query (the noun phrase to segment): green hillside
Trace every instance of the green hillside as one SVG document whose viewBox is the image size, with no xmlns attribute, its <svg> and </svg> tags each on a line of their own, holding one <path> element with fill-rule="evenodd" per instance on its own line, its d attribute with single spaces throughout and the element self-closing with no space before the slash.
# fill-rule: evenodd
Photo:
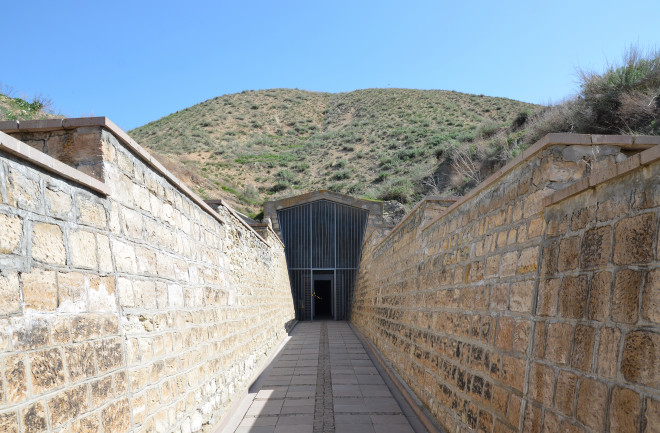
<svg viewBox="0 0 660 433">
<path fill-rule="evenodd" d="M 286 89 L 272 89 L 219 96 L 128 132 L 137 141 L 157 154 L 174 173 L 191 182 L 204 198 L 222 197 L 244 212 L 257 213 L 262 201 L 318 189 L 327 189 L 373 199 L 393 199 L 410 204 L 428 193 L 461 193 L 471 182 L 470 176 L 453 163 L 455 152 L 476 153 L 472 143 L 508 127 L 515 119 L 538 112 L 541 107 L 513 100 L 439 90 L 371 89 L 335 94 Z M 478 170 L 487 171 L 493 164 L 478 163 Z"/>
</svg>

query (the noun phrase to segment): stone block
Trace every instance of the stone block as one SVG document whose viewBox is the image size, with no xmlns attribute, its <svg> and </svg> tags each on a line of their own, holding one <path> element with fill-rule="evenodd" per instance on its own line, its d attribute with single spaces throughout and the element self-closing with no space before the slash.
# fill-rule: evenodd
<svg viewBox="0 0 660 433">
<path fill-rule="evenodd" d="M 39 181 L 25 176 L 14 169 L 10 168 L 6 179 L 7 195 L 7 203 L 11 206 L 32 211 L 38 211 L 40 207 L 41 194 L 41 190 Z"/>
<path fill-rule="evenodd" d="M 641 399 L 639 395 L 632 390 L 617 386 L 613 389 L 610 406 L 610 433 L 625 433 L 638 431 L 640 423 L 641 411 Z"/>
<path fill-rule="evenodd" d="M 81 230 L 71 232 L 69 237 L 71 257 L 71 263 L 74 267 L 90 269 L 96 269 L 98 265 L 97 258 L 96 237 L 94 233 Z"/>
<path fill-rule="evenodd" d="M 656 324 L 660 324 L 660 270 L 656 269 L 648 272 L 642 299 L 642 307 L 641 314 L 643 319 L 652 322 Z"/>
<path fill-rule="evenodd" d="M 137 247 L 136 250 L 137 270 L 140 275 L 146 275 L 157 276 L 157 266 L 156 253 L 148 248 L 141 247 Z"/>
<path fill-rule="evenodd" d="M 34 394 L 40 394 L 63 385 L 65 381 L 65 375 L 63 359 L 62 355 L 59 349 L 50 349 L 29 354 L 32 385 L 32 390 Z"/>
<path fill-rule="evenodd" d="M 139 240 L 143 238 L 143 221 L 142 216 L 140 213 L 128 208 L 123 208 L 121 212 L 122 216 L 122 231 L 127 237 L 132 239 Z"/>
<path fill-rule="evenodd" d="M 88 409 L 86 385 L 82 385 L 59 393 L 48 401 L 48 404 L 52 426 L 57 426 L 65 423 L 77 417 Z"/>
<path fill-rule="evenodd" d="M 615 264 L 631 264 L 636 263 L 645 264 L 652 260 L 654 255 L 653 246 L 654 239 L 656 238 L 655 222 L 655 218 L 652 213 L 648 213 L 632 217 L 624 218 L 615 224 L 615 234 L 614 253 L 613 260 Z"/>
<path fill-rule="evenodd" d="M 59 311 L 66 312 L 82 312 L 87 310 L 87 287 L 84 274 L 77 272 L 70 272 L 66 273 L 60 272 L 58 273 L 59 297 Z"/>
<path fill-rule="evenodd" d="M 521 321 L 516 321 L 513 329 L 512 342 L 512 348 L 515 352 L 519 352 L 521 354 L 525 354 L 528 348 L 531 330 L 531 324 L 526 320 L 519 320 Z"/>
<path fill-rule="evenodd" d="M 19 280 L 17 272 L 7 271 L 0 271 L 0 315 L 16 313 L 21 311 Z"/>
<path fill-rule="evenodd" d="M 92 382 L 90 387 L 91 393 L 91 402 L 93 407 L 99 407 L 103 405 L 107 400 L 113 396 L 113 385 L 112 376 L 107 376 L 103 378 Z"/>
<path fill-rule="evenodd" d="M 519 373 L 525 369 L 525 360 L 521 358 L 516 358 L 511 356 L 503 355 L 502 358 L 502 369 L 501 376 L 503 383 L 504 383 L 522 392 L 524 383 L 524 375 Z"/>
<path fill-rule="evenodd" d="M 595 347 L 595 343 L 596 331 L 593 327 L 585 325 L 577 325 L 575 330 L 573 348 L 573 352 L 571 364 L 575 369 L 587 372 L 591 372 Z"/>
<path fill-rule="evenodd" d="M 0 431 L 7 433 L 19 433 L 18 422 L 18 417 L 16 411 L 10 411 L 12 412 L 7 412 L 0 414 Z"/>
<path fill-rule="evenodd" d="M 107 273 L 113 272 L 112 256 L 111 252 L 110 243 L 108 236 L 100 234 L 96 234 L 96 239 L 98 251 L 99 267 L 99 271 Z"/>
<path fill-rule="evenodd" d="M 580 250 L 579 245 L 580 237 L 575 236 L 570 238 L 562 239 L 560 242 L 558 261 L 558 271 L 560 272 L 569 271 L 578 268 L 578 259 Z"/>
<path fill-rule="evenodd" d="M 2 214 L 0 214 L 0 227 L 3 227 L 0 231 L 0 254 L 5 254 L 18 253 L 18 249 L 20 245 L 23 231 L 23 223 L 21 217 Z"/>
<path fill-rule="evenodd" d="M 54 311 L 58 305 L 58 298 L 56 280 L 56 275 L 54 271 L 46 271 L 42 269 L 34 268 L 31 273 L 21 273 L 21 278 L 23 289 L 23 297 L 26 308 L 39 310 Z"/>
<path fill-rule="evenodd" d="M 59 265 L 64 265 L 66 262 L 66 253 L 63 238 L 62 230 L 58 225 L 45 223 L 35 223 L 33 227 L 32 236 L 32 257 L 36 260 L 45 263 Z"/>
<path fill-rule="evenodd" d="M 603 322 L 609 318 L 610 314 L 611 297 L 612 275 L 610 272 L 604 271 L 595 274 L 592 279 L 591 286 L 591 292 L 589 302 L 589 308 L 588 315 L 589 319 Z"/>
<path fill-rule="evenodd" d="M 84 378 L 88 378 L 94 376 L 96 373 L 96 364 L 94 346 L 90 343 L 84 343 L 65 347 L 65 353 L 70 381 L 77 381 Z"/>
<path fill-rule="evenodd" d="M 607 409 L 608 389 L 606 384 L 590 378 L 582 378 L 580 381 L 580 388 L 578 393 L 577 406 L 577 419 L 589 428 L 597 432 L 605 431 L 605 416 Z"/>
<path fill-rule="evenodd" d="M 105 407 L 101 413 L 101 418 L 103 427 L 106 432 L 120 433 L 124 433 L 129 430 L 131 425 L 129 404 L 127 399 L 123 399 Z"/>
<path fill-rule="evenodd" d="M 587 297 L 588 293 L 588 279 L 586 275 L 582 275 L 575 277 L 565 277 L 562 279 L 559 303 L 559 313 L 561 317 L 579 319 L 585 317 Z"/>
<path fill-rule="evenodd" d="M 117 286 L 119 301 L 121 306 L 125 308 L 128 307 L 136 307 L 135 296 L 131 280 L 121 277 L 117 279 Z"/>
<path fill-rule="evenodd" d="M 619 345 L 621 337 L 621 332 L 616 328 L 602 328 L 600 332 L 600 339 L 598 353 L 598 357 L 597 372 L 599 376 L 612 378 L 616 377 L 618 366 L 618 361 Z"/>
<path fill-rule="evenodd" d="M 626 335 L 621 363 L 621 372 L 626 380 L 653 388 L 660 388 L 660 354 L 660 334 L 652 332 L 639 330 L 641 331 L 633 331 Z"/>
<path fill-rule="evenodd" d="M 155 309 L 157 306 L 157 299 L 156 282 L 149 280 L 137 280 L 133 282 L 134 294 L 135 294 L 136 306 L 148 309 Z"/>
<path fill-rule="evenodd" d="M 580 261 L 582 269 L 599 268 L 605 265 L 609 262 L 611 251 L 611 231 L 609 226 L 605 226 L 587 230 L 584 234 L 580 249 Z"/>
<path fill-rule="evenodd" d="M 570 417 L 574 417 L 574 403 L 576 392 L 578 376 L 573 373 L 566 371 L 560 371 L 557 379 L 556 388 L 554 399 L 554 407 L 561 413 L 566 416 Z"/>
<path fill-rule="evenodd" d="M 536 271 L 538 258 L 539 248 L 537 247 L 531 247 L 523 250 L 520 255 L 518 262 L 518 266 L 517 273 L 519 274 Z"/>
<path fill-rule="evenodd" d="M 107 216 L 106 211 L 103 205 L 94 201 L 91 198 L 80 195 L 76 195 L 76 199 L 78 210 L 78 222 L 84 224 L 100 228 L 107 228 Z"/>
<path fill-rule="evenodd" d="M 554 392 L 555 373 L 552 368 L 537 363 L 533 363 L 530 370 L 528 390 L 529 397 L 546 407 L 552 407 Z"/>
<path fill-rule="evenodd" d="M 545 351 L 545 358 L 560 365 L 565 365 L 569 363 L 572 333 L 572 325 L 565 323 L 550 323 L 548 327 L 546 338 Z"/>
<path fill-rule="evenodd" d="M 18 403 L 24 400 L 27 396 L 27 383 L 27 367 L 26 356 L 21 354 L 17 354 L 4 359 L 5 368 L 6 386 L 6 402 L 13 403 Z"/>
<path fill-rule="evenodd" d="M 45 202 L 48 213 L 52 216 L 60 218 L 67 218 L 70 216 L 73 206 L 71 194 L 63 191 L 59 188 L 53 185 L 49 185 L 45 191 Z"/>
<path fill-rule="evenodd" d="M 75 420 L 71 425 L 71 433 L 94 433 L 100 431 L 100 424 L 97 413 L 94 413 Z"/>
<path fill-rule="evenodd" d="M 614 197 L 605 201 L 597 203 L 598 205 L 596 217 L 599 222 L 608 221 L 618 218 L 620 216 L 627 214 L 629 210 L 629 207 L 627 197 Z"/>
<path fill-rule="evenodd" d="M 135 274 L 137 271 L 137 267 L 135 249 L 133 245 L 116 240 L 112 240 L 112 253 L 115 261 L 115 265 L 118 272 L 123 272 L 131 274 Z"/>
<path fill-rule="evenodd" d="M 106 277 L 88 276 L 89 288 L 88 294 L 89 298 L 89 309 L 93 312 L 117 312 L 117 304 L 115 294 L 115 278 L 108 276 Z"/>
<path fill-rule="evenodd" d="M 21 431 L 25 433 L 38 433 L 47 430 L 47 419 L 46 408 L 41 400 L 21 409 L 22 427 Z"/>
<path fill-rule="evenodd" d="M 100 373 L 103 373 L 120 367 L 123 360 L 123 352 L 121 343 L 119 338 L 111 338 L 98 341 L 94 343 L 95 350 L 98 356 L 97 360 L 98 364 L 98 369 Z"/>
<path fill-rule="evenodd" d="M 571 230 L 575 231 L 580 230 L 584 228 L 589 224 L 595 221 L 596 206 L 588 206 L 588 207 L 580 208 L 574 211 L 571 217 Z"/>
<path fill-rule="evenodd" d="M 518 252 L 514 251 L 515 252 L 510 252 L 502 255 L 502 259 L 500 267 L 500 276 L 503 277 L 515 275 L 517 267 L 518 257 Z"/>
<path fill-rule="evenodd" d="M 638 309 L 640 289 L 641 289 L 644 275 L 642 271 L 638 271 L 630 269 L 623 269 L 616 273 L 614 287 L 612 305 L 612 319 L 617 322 L 622 323 L 633 324 L 637 322 L 638 318 Z"/>
<path fill-rule="evenodd" d="M 522 281 L 511 284 L 510 294 L 509 310 L 517 312 L 531 312 L 534 295 L 534 281 L 530 280 L 528 281 Z"/>
<path fill-rule="evenodd" d="M 646 407 L 644 419 L 644 423 L 645 427 L 642 433 L 660 433 L 660 401 L 650 398 L 646 398 Z M 657 147 L 660 149 L 660 146 Z M 0 422 L 0 426 L 2 425 Z"/>
<path fill-rule="evenodd" d="M 557 312 L 557 306 L 559 297 L 560 279 L 556 278 L 552 279 L 542 279 L 539 285 L 537 304 L 537 314 L 543 316 L 555 316 Z"/>
</svg>

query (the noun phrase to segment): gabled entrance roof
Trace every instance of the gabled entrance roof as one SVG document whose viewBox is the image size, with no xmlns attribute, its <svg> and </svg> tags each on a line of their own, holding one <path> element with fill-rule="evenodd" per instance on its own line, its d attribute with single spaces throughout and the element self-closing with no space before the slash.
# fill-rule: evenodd
<svg viewBox="0 0 660 433">
<path fill-rule="evenodd" d="M 381 224 L 383 220 L 383 202 L 360 199 L 347 195 L 334 192 L 327 190 L 319 190 L 299 195 L 288 197 L 279 200 L 264 202 L 264 218 L 270 218 L 274 230 L 279 234 L 279 224 L 277 218 L 277 211 L 282 209 L 305 204 L 321 200 L 326 200 L 370 211 L 369 212 L 369 226 L 376 224 Z"/>
</svg>

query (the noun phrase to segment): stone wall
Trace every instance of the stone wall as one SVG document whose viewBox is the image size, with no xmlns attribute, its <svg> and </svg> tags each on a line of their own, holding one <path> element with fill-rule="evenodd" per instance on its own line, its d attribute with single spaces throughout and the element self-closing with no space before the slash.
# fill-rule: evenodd
<svg viewBox="0 0 660 433">
<path fill-rule="evenodd" d="M 223 205 L 215 213 L 106 118 L 65 120 L 66 124 L 23 122 L 15 128 L 0 126 L 30 143 L 30 147 L 0 132 L 0 432 L 179 432 L 210 431 L 292 325 L 294 314 L 282 244 L 276 236 L 260 237 Z M 45 155 L 50 141 L 64 145 L 49 146 L 55 156 L 66 153 L 65 162 L 88 173 L 92 178 Z"/>
<path fill-rule="evenodd" d="M 382 240 L 366 240 L 351 320 L 378 348 L 447 432 L 656 432 L 660 423 L 660 292 L 658 225 L 660 217 L 660 139 L 645 137 L 614 137 L 550 134 L 429 223 L 421 205 Z"/>
</svg>

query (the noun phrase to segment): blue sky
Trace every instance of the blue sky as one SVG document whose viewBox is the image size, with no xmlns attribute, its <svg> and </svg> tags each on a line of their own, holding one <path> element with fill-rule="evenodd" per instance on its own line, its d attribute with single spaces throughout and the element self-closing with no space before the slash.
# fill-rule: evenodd
<svg viewBox="0 0 660 433">
<path fill-rule="evenodd" d="M 2 5 L 3 22 L 0 29 L 4 41 L 0 61 L 0 82 L 29 97 L 40 93 L 51 98 L 62 114 L 73 117 L 84 115 L 106 115 L 126 131 L 215 96 L 247 90 L 285 87 L 315 91 L 342 92 L 361 88 L 396 87 L 451 90 L 511 98 L 534 103 L 558 102 L 578 91 L 576 69 L 602 71 L 609 62 L 617 62 L 631 43 L 643 49 L 660 48 L 660 0 L 606 1 L 429 1 L 225 1 L 129 1 L 98 2 L 88 1 L 15 1 Z"/>
</svg>

